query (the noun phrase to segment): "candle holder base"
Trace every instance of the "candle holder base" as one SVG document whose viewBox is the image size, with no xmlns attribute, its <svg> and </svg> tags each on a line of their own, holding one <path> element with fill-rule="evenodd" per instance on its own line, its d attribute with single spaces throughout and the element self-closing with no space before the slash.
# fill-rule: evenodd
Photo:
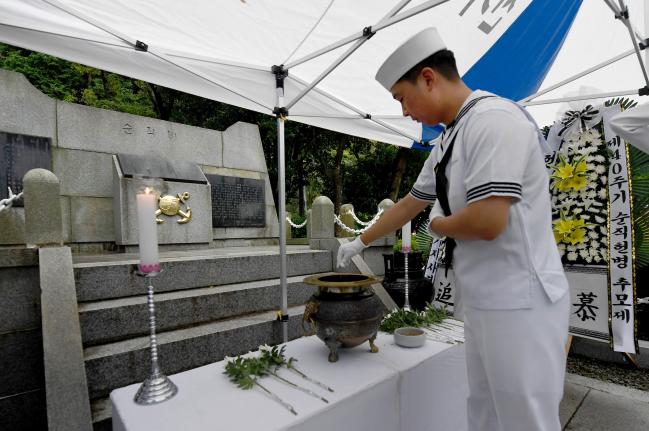
<svg viewBox="0 0 649 431">
<path fill-rule="evenodd" d="M 140 386 L 134 398 L 135 403 L 142 405 L 149 405 L 163 402 L 175 396 L 178 391 L 177 386 L 166 376 L 162 374 L 158 374 L 158 375 L 147 378 Z"/>
<path fill-rule="evenodd" d="M 141 277 L 152 278 L 157 276 L 163 272 L 163 269 L 158 270 L 160 271 L 150 272 L 143 272 L 138 268 L 135 272 L 136 275 Z"/>
</svg>

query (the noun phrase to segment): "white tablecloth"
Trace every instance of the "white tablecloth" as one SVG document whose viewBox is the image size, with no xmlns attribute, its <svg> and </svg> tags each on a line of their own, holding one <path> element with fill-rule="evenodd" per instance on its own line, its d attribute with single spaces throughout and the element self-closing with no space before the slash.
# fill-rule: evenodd
<svg viewBox="0 0 649 431">
<path fill-rule="evenodd" d="M 367 343 L 352 349 L 341 349 L 339 361 L 335 363 L 327 362 L 328 350 L 322 341 L 312 336 L 291 341 L 286 346 L 286 356 L 298 358 L 296 367 L 311 377 L 331 386 L 336 392 L 330 393 L 308 382 L 291 372 L 282 369 L 281 376 L 321 394 L 329 400 L 329 405 L 302 392 L 297 391 L 270 377 L 264 378 L 261 383 L 293 406 L 299 415 L 294 415 L 258 389 L 244 391 L 235 387 L 223 373 L 224 363 L 219 362 L 171 376 L 179 391 L 175 397 L 161 404 L 146 406 L 136 405 L 133 400 L 139 383 L 111 392 L 113 427 L 114 431 L 275 430 L 334 431 L 352 430 L 357 431 L 466 431 L 466 398 L 468 393 L 463 345 L 453 346 L 428 340 L 423 347 L 412 349 L 402 348 L 394 344 L 392 336 L 380 333 L 377 339 L 379 353 L 371 354 Z"/>
</svg>

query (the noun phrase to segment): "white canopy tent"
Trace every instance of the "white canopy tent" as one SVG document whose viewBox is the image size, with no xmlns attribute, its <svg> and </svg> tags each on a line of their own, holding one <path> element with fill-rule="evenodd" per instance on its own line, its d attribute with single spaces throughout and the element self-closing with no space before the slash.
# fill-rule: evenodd
<svg viewBox="0 0 649 431">
<path fill-rule="evenodd" d="M 563 80 L 567 73 L 551 67 L 556 57 L 565 64 L 560 50 L 566 39 L 571 40 L 573 20 L 595 4 L 608 9 L 609 19 L 575 39 L 577 44 L 599 37 L 617 43 L 609 50 L 635 53 L 628 30 L 613 18 L 613 11 L 626 7 L 621 0 L 485 0 L 306 0 L 218 0 L 1 0 L 0 5 L 0 41 L 88 65 L 278 117 L 279 219 L 285 219 L 284 172 L 284 118 L 399 146 L 422 146 L 432 135 L 419 124 L 401 116 L 401 108 L 373 77 L 385 57 L 408 37 L 426 27 L 436 25 L 449 47 L 455 52 L 460 72 L 471 87 L 490 90 L 519 101 L 537 90 L 546 77 Z M 634 91 L 646 85 L 636 59 L 634 70 L 619 69 L 616 76 Z M 284 223 L 280 223 L 282 314 L 286 315 L 286 268 Z M 575 65 L 574 60 L 567 69 L 570 76 L 583 66 L 589 67 L 610 59 L 597 45 L 589 57 L 593 62 Z M 633 26 L 644 11 L 643 0 L 628 0 Z"/>
</svg>

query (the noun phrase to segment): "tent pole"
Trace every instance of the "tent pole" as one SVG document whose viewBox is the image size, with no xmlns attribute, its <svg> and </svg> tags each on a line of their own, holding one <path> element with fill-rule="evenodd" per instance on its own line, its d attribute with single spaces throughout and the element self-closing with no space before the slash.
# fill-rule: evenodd
<svg viewBox="0 0 649 431">
<path fill-rule="evenodd" d="M 628 8 L 625 4 L 623 0 L 619 0 L 621 10 L 620 19 L 626 27 L 628 31 L 638 59 L 647 87 L 649 87 L 649 78 L 645 64 L 642 58 L 638 44 L 635 38 L 634 31 L 629 20 Z"/>
<path fill-rule="evenodd" d="M 377 30 L 391 25 L 415 15 L 428 9 L 432 8 L 450 0 L 431 0 L 408 11 L 397 16 L 394 15 L 412 0 L 403 0 L 397 5 L 383 18 L 376 24 Z M 340 47 L 352 42 L 366 37 L 364 31 L 362 31 L 346 37 L 334 43 L 303 57 L 291 62 L 285 64 L 284 68 L 289 69 L 317 57 L 325 54 Z M 388 20 L 394 16 L 395 20 Z"/>
<path fill-rule="evenodd" d="M 267 113 L 272 110 L 271 108 L 262 104 L 262 103 L 244 95 L 243 92 L 239 92 L 221 83 L 191 67 L 179 64 L 170 59 L 168 54 L 151 48 L 145 43 L 121 32 L 57 0 L 40 0 L 58 9 L 107 33 L 138 51 L 149 54 L 182 70 L 250 102 L 264 109 L 258 112 Z"/>
<path fill-rule="evenodd" d="M 542 100 L 536 101 L 522 102 L 521 104 L 524 106 L 531 106 L 548 104 L 564 102 L 573 101 L 613 97 L 633 95 L 639 95 L 639 89 L 635 89 L 633 90 L 621 91 L 588 95 L 575 96 L 553 99 Z"/>
<path fill-rule="evenodd" d="M 284 343 L 288 342 L 288 312 L 287 289 L 287 269 L 286 246 L 286 211 L 285 202 L 286 198 L 285 193 L 285 150 L 284 119 L 278 115 L 277 120 L 278 150 L 278 189 L 279 211 L 280 263 L 281 307 L 282 334 Z"/>
<path fill-rule="evenodd" d="M 631 49 L 614 57 L 606 61 L 592 67 L 578 74 L 572 76 L 560 82 L 538 92 L 523 99 L 518 102 L 523 103 L 528 102 L 534 99 L 582 77 L 603 68 L 607 66 L 631 55 L 635 53 L 635 49 Z"/>
<path fill-rule="evenodd" d="M 315 92 L 339 104 L 352 111 L 357 113 L 360 117 L 373 122 L 404 137 L 418 142 L 420 139 L 413 136 L 382 121 L 379 120 L 386 116 L 374 116 L 361 110 L 354 106 L 318 88 L 313 88 L 311 91 Z M 293 76 L 290 78 L 303 85 L 309 85 L 304 81 Z M 301 115 L 297 113 L 293 113 L 292 116 L 298 117 L 300 116 L 305 117 L 308 115 Z M 404 118 L 401 116 L 394 116 L 391 118 Z M 325 116 L 318 116 L 321 118 L 328 118 Z"/>
<path fill-rule="evenodd" d="M 282 66 L 273 66 L 271 71 L 275 74 L 276 92 L 276 107 L 273 109 L 277 119 L 277 144 L 278 157 L 277 161 L 278 173 L 278 199 L 279 209 L 278 213 L 280 256 L 280 276 L 281 298 L 281 309 L 278 314 L 278 318 L 281 322 L 283 343 L 288 342 L 288 324 L 289 318 L 288 314 L 287 285 L 286 233 L 286 208 L 285 179 L 285 146 L 284 121 L 288 113 L 287 109 L 284 106 L 284 81 L 288 73 Z"/>
</svg>

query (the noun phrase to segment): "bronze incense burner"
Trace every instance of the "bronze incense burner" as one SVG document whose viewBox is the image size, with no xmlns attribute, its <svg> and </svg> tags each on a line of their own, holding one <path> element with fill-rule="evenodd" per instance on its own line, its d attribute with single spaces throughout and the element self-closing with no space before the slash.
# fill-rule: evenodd
<svg viewBox="0 0 649 431">
<path fill-rule="evenodd" d="M 378 329 L 384 314 L 385 308 L 371 288 L 371 284 L 380 282 L 375 277 L 358 274 L 335 273 L 322 276 L 312 276 L 305 279 L 305 283 L 318 286 L 318 292 L 311 297 L 306 306 L 303 318 L 303 327 L 305 331 L 311 334 L 315 333 L 328 346 L 330 353 L 328 358 L 330 362 L 336 362 L 338 358 L 338 349 L 358 346 L 364 342 L 369 341 L 371 353 L 375 353 L 379 350 L 374 344 Z"/>
</svg>

